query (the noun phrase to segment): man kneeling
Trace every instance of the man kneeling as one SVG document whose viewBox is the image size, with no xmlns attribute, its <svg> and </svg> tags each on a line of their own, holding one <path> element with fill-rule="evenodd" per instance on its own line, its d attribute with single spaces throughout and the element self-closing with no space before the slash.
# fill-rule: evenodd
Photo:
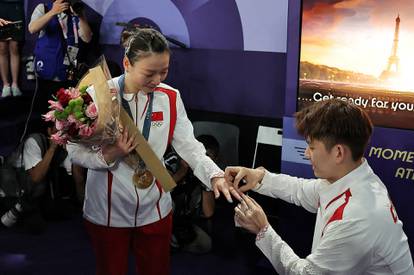
<svg viewBox="0 0 414 275">
<path fill-rule="evenodd" d="M 252 169 L 241 167 L 227 167 L 225 174 L 227 180 L 233 182 L 235 188 L 242 192 L 251 190 L 301 206 L 317 215 L 311 254 L 304 259 L 300 259 L 269 224 L 261 207 L 250 197 L 242 195 L 241 203 L 235 208 L 236 221 L 242 226 L 257 235 L 256 244 L 270 261 L 279 274 L 414 274 L 413 264 L 406 236 L 384 184 L 372 170 L 363 156 L 372 132 L 372 124 L 365 112 L 358 107 L 346 102 L 335 99 L 316 103 L 296 114 L 296 125 L 298 132 L 306 138 L 308 145 L 304 155 L 310 160 L 315 176 L 319 179 L 303 179 L 281 174 L 273 174 L 262 168 Z M 246 181 L 247 185 L 237 188 L 241 179 Z"/>
</svg>

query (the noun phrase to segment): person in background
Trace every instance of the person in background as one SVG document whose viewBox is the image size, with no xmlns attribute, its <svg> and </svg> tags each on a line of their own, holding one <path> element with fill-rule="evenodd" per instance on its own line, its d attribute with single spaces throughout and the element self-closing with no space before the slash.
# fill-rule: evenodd
<svg viewBox="0 0 414 275">
<path fill-rule="evenodd" d="M 67 201 L 66 205 L 81 204 L 84 196 L 82 187 L 85 183 L 83 168 L 72 163 L 69 158 L 65 146 L 56 144 L 50 137 L 57 132 L 55 127 L 49 123 L 45 123 L 47 126 L 47 134 L 39 133 L 32 134 L 26 139 L 23 154 L 24 166 L 31 180 L 32 185 L 29 188 L 29 193 L 36 197 L 40 197 L 40 195 L 45 195 L 45 189 L 50 193 L 51 199 L 58 202 Z"/>
<path fill-rule="evenodd" d="M 173 232 L 171 246 L 186 252 L 201 254 L 211 251 L 211 236 L 212 219 L 215 209 L 215 202 L 213 192 L 209 191 L 205 187 L 194 175 L 186 162 L 171 148 L 164 158 L 164 162 L 168 170 L 172 175 L 178 186 L 173 190 L 171 194 L 173 201 Z M 202 135 L 196 138 L 203 144 L 206 149 L 206 153 L 213 161 L 217 162 L 219 153 L 219 143 L 212 135 Z M 206 230 L 204 230 L 196 223 L 205 223 Z"/>
<path fill-rule="evenodd" d="M 0 73 L 3 84 L 2 93 L 2 97 L 7 97 L 11 95 L 16 96 L 23 95 L 18 85 L 20 62 L 20 57 L 19 44 L 24 41 L 24 28 L 22 28 L 11 35 L 11 37 L 6 40 L 0 41 Z M 23 0 L 2 0 L 0 4 L 0 26 L 9 23 L 17 21 L 24 21 L 25 17 L 24 12 L 24 4 Z M 9 77 L 11 71 L 11 84 Z"/>
<path fill-rule="evenodd" d="M 301 206 L 317 215 L 311 254 L 303 259 L 299 258 L 291 248 L 281 238 L 269 224 L 266 216 L 261 207 L 251 198 L 243 194 L 241 202 L 235 209 L 235 219 L 242 227 L 256 234 L 256 244 L 269 260 L 279 274 L 414 274 L 413 263 L 409 247 L 402 223 L 390 198 L 386 187 L 373 171 L 363 156 L 372 132 L 372 125 L 368 116 L 363 110 L 356 106 L 338 99 L 333 99 L 314 104 L 296 114 L 296 127 L 299 133 L 304 136 L 308 144 L 305 155 L 310 161 L 315 175 L 318 179 L 303 179 L 281 174 L 273 174 L 262 168 L 250 169 L 242 167 L 227 167 L 225 173 L 226 179 L 234 183 L 235 188 L 242 192 L 251 190 Z M 242 178 L 247 183 L 239 188 Z"/>
<path fill-rule="evenodd" d="M 134 252 L 137 273 L 149 275 L 170 274 L 170 247 L 172 223 L 172 202 L 170 193 L 163 190 L 161 184 L 154 179 L 147 188 L 135 186 L 133 180 L 134 170 L 126 164 L 125 157 L 136 148 L 135 136 L 130 134 L 124 129 L 115 143 L 102 146 L 87 147 L 80 144 L 68 144 L 67 148 L 72 161 L 88 169 L 84 210 L 85 225 L 92 241 L 97 263 L 97 274 L 106 274 L 121 275 L 127 273 L 129 249 Z M 117 91 L 119 100 L 137 127 L 161 161 L 169 143 L 189 165 L 199 179 L 210 189 L 214 190 L 217 199 L 222 192 L 228 201 L 232 201 L 223 171 L 207 156 L 204 146 L 194 138 L 192 125 L 187 116 L 179 91 L 163 83 L 168 73 L 170 57 L 168 42 L 162 34 L 152 29 L 141 29 L 130 38 L 123 58 L 124 74 L 109 81 L 109 87 Z M 88 90 L 92 95 L 95 91 L 92 85 Z"/>
<path fill-rule="evenodd" d="M 11 227 L 17 222 L 26 230 L 33 233 L 42 233 L 46 227 L 45 218 L 49 219 L 62 219 L 70 216 L 74 213 L 76 204 L 80 204 L 75 200 L 78 198 L 82 199 L 81 188 L 79 191 L 75 184 L 80 183 L 85 179 L 82 176 L 83 172 L 82 168 L 71 163 L 64 146 L 58 145 L 49 138 L 56 132 L 55 126 L 45 122 L 46 129 L 42 132 L 33 133 L 28 136 L 24 143 L 22 154 L 23 164 L 27 174 L 27 179 L 22 187 L 22 196 L 18 198 L 15 216 L 1 221 L 7 227 Z"/>
<path fill-rule="evenodd" d="M 89 43 L 92 38 L 92 32 L 85 15 L 84 9 L 75 11 L 69 4 L 69 2 L 64 0 L 56 0 L 38 4 L 32 14 L 28 29 L 31 34 L 38 33 L 38 36 L 34 52 L 35 56 L 35 69 L 38 76 L 38 98 L 36 101 L 37 110 L 41 113 L 46 113 L 48 109 L 48 101 L 51 97 L 51 95 L 61 88 L 73 87 L 77 84 L 75 80 L 76 69 L 79 62 L 78 57 L 79 51 L 82 50 L 82 42 Z"/>
</svg>

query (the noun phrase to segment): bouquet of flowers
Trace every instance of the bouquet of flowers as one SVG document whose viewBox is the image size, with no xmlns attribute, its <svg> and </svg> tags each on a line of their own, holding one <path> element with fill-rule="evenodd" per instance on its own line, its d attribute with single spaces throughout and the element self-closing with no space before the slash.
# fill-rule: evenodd
<svg viewBox="0 0 414 275">
<path fill-rule="evenodd" d="M 65 144 L 70 140 L 72 141 L 86 139 L 92 136 L 96 130 L 98 113 L 96 105 L 93 101 L 91 96 L 86 92 L 87 86 L 85 86 L 79 89 L 77 88 L 62 89 L 58 90 L 55 96 L 53 96 L 53 100 L 48 101 L 51 110 L 43 116 L 46 121 L 54 121 L 57 132 L 50 137 L 56 144 Z"/>
<path fill-rule="evenodd" d="M 61 89 L 57 91 L 52 100 L 48 101 L 50 111 L 42 116 L 47 121 L 54 121 L 57 132 L 51 136 L 51 139 L 58 144 L 65 144 L 69 141 L 89 145 L 101 145 L 111 143 L 115 141 L 119 132 L 119 127 L 120 107 L 116 98 L 111 93 L 107 82 L 111 78 L 104 59 L 103 59 L 98 66 L 90 70 L 81 80 L 76 88 Z M 93 84 L 95 92 L 90 94 L 87 89 Z"/>
</svg>

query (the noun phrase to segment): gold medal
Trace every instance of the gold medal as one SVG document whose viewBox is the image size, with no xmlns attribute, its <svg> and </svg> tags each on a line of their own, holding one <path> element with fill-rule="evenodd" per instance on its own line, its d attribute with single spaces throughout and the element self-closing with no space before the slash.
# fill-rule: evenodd
<svg viewBox="0 0 414 275">
<path fill-rule="evenodd" d="M 136 170 L 133 176 L 133 182 L 136 187 L 142 189 L 148 188 L 152 183 L 154 178 L 151 172 L 147 170 Z"/>
</svg>

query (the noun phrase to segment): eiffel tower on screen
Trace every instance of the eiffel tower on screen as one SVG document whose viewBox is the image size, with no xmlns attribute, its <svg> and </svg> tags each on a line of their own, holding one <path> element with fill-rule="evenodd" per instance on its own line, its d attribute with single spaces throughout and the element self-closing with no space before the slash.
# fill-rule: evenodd
<svg viewBox="0 0 414 275">
<path fill-rule="evenodd" d="M 388 63 L 386 69 L 381 73 L 380 78 L 380 79 L 385 80 L 387 80 L 391 78 L 396 78 L 399 74 L 399 58 L 397 55 L 398 46 L 399 38 L 399 34 L 400 20 L 399 14 L 395 20 L 395 27 L 393 45 L 391 54 L 389 58 L 388 59 Z M 394 66 L 395 70 L 391 70 Z"/>
</svg>

